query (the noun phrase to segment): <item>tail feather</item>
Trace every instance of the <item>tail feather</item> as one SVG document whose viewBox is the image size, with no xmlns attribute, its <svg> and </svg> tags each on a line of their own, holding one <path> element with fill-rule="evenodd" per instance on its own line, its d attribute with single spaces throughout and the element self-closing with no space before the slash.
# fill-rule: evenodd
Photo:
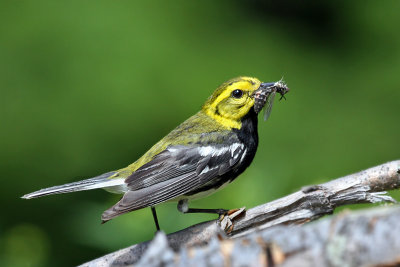
<svg viewBox="0 0 400 267">
<path fill-rule="evenodd" d="M 51 187 L 39 190 L 22 196 L 22 198 L 26 199 L 30 199 L 49 195 L 66 193 L 80 191 L 95 189 L 100 188 L 113 188 L 121 186 L 124 186 L 124 179 L 120 178 L 112 179 L 107 179 L 116 172 L 109 172 L 98 176 L 88 179 L 62 185 L 56 186 Z"/>
</svg>

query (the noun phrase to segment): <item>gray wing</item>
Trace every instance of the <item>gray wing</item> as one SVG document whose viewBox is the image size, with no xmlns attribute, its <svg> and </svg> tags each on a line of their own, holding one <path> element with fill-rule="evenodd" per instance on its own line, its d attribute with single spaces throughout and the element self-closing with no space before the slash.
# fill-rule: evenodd
<svg viewBox="0 0 400 267">
<path fill-rule="evenodd" d="M 151 161 L 140 168 L 125 180 L 129 190 L 118 203 L 103 213 L 102 220 L 107 221 L 121 214 L 146 207 L 153 206 L 172 199 L 191 191 L 217 177 L 222 175 L 232 169 L 239 161 L 245 152 L 245 146 L 239 142 L 228 145 L 223 144 L 202 146 L 171 146 L 159 154 Z"/>
</svg>

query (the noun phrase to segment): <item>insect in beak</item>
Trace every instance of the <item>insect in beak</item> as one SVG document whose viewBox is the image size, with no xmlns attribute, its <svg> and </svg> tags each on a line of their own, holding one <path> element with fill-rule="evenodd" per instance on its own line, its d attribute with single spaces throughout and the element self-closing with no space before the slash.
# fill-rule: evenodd
<svg viewBox="0 0 400 267">
<path fill-rule="evenodd" d="M 266 106 L 265 112 L 264 115 L 264 120 L 267 120 L 269 117 L 271 112 L 274 99 L 276 93 L 279 93 L 281 96 L 280 101 L 282 98 L 286 100 L 287 99 L 283 96 L 290 91 L 286 84 L 282 81 L 277 81 L 279 82 L 269 83 L 261 83 L 259 89 L 258 89 L 253 93 L 254 101 L 255 99 L 254 105 L 254 109 L 256 113 L 258 113 Z"/>
</svg>

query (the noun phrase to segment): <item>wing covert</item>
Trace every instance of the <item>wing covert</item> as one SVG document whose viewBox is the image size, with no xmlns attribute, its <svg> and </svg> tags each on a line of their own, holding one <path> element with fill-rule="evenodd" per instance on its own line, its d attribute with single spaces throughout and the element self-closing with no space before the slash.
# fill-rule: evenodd
<svg viewBox="0 0 400 267">
<path fill-rule="evenodd" d="M 129 190 L 118 203 L 108 210 L 103 213 L 102 220 L 106 221 L 120 214 L 150 206 L 154 206 L 161 203 L 175 198 L 193 190 L 215 178 L 224 174 L 233 169 L 245 153 L 245 146 L 238 142 L 229 145 L 219 144 L 200 146 L 188 146 L 178 145 L 169 147 L 157 155 L 149 162 L 141 167 L 137 170 L 125 180 Z"/>
</svg>

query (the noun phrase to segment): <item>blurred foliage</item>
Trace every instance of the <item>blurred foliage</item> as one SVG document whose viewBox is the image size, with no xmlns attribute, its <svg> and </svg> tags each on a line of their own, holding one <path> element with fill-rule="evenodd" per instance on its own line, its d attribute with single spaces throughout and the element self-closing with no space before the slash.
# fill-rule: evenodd
<svg viewBox="0 0 400 267">
<path fill-rule="evenodd" d="M 276 102 L 270 120 L 266 123 L 259 122 L 260 146 L 253 164 L 236 182 L 214 196 L 192 203 L 193 207 L 249 207 L 275 199 L 298 189 L 304 185 L 318 183 L 388 161 L 399 158 L 400 64 L 399 1 L 224 1 L 16 1 L 2 0 L 0 4 L 0 138 L 1 196 L 3 214 L 0 219 L 0 266 L 69 266 L 81 263 L 123 247 L 152 238 L 155 231 L 150 209 L 140 210 L 120 217 L 100 226 L 100 214 L 120 198 L 100 190 L 48 197 L 29 201 L 18 198 L 24 194 L 41 188 L 82 179 L 125 166 L 135 160 L 160 138 L 199 109 L 203 102 L 221 82 L 240 75 L 254 76 L 266 82 L 279 80 L 283 76 L 291 89 L 286 101 Z M 214 217 L 207 215 L 183 215 L 177 212 L 175 204 L 167 203 L 158 207 L 161 226 L 168 233 Z"/>
</svg>

